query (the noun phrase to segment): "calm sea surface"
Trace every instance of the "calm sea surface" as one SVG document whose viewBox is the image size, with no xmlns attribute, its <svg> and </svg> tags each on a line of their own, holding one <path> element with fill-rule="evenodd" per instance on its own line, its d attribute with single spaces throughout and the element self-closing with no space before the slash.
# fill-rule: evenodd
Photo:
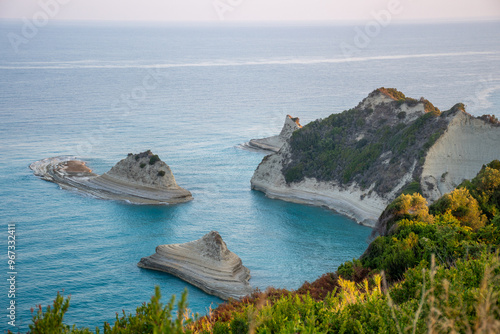
<svg viewBox="0 0 500 334">
<path fill-rule="evenodd" d="M 250 177 L 264 155 L 237 148 L 248 140 L 277 134 L 287 114 L 300 117 L 302 124 L 353 107 L 377 87 L 396 87 L 414 99 L 424 96 L 444 111 L 462 100 L 473 115 L 500 114 L 500 23 L 477 23 L 434 25 L 390 25 L 362 46 L 356 47 L 354 27 L 321 25 L 281 26 L 198 26 L 49 23 L 14 52 L 7 34 L 21 35 L 21 24 L 0 21 L 0 149 L 1 251 L 0 330 L 7 330 L 8 287 L 7 279 L 7 224 L 16 224 L 16 324 L 25 332 L 31 320 L 30 307 L 50 304 L 59 290 L 72 297 L 66 323 L 92 327 L 114 319 L 115 312 L 132 312 L 153 294 L 155 284 L 160 286 L 164 296 L 181 293 L 187 284 L 169 275 L 136 267 L 140 258 L 152 254 L 158 244 L 189 242 L 217 229 L 231 250 L 240 256 L 252 275 L 251 284 L 262 289 L 271 286 L 294 289 L 326 272 L 334 271 L 342 262 L 360 256 L 366 248 L 371 230 L 329 210 L 268 199 L 261 193 L 250 190 Z M 150 149 L 170 165 L 179 185 L 193 192 L 194 202 L 172 206 L 138 206 L 86 197 L 33 177 L 28 167 L 32 161 L 58 155 L 75 155 L 85 160 L 97 173 L 104 173 L 130 152 L 136 153 Z M 211 304 L 216 305 L 222 301 L 188 285 L 190 308 L 203 314 Z"/>
</svg>

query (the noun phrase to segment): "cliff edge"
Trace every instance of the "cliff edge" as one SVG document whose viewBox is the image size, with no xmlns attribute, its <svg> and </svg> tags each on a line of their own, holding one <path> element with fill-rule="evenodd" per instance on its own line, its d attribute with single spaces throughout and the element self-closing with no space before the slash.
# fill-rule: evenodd
<svg viewBox="0 0 500 334">
<path fill-rule="evenodd" d="M 266 151 L 274 152 L 278 152 L 286 141 L 289 139 L 294 131 L 302 128 L 299 121 L 299 117 L 293 117 L 288 114 L 285 118 L 285 122 L 279 135 L 269 137 L 260 139 L 252 139 L 249 141 L 248 146 Z"/>
<path fill-rule="evenodd" d="M 381 88 L 372 92 L 354 108 L 310 123 L 297 131 L 286 141 L 279 152 L 266 156 L 257 168 L 251 180 L 252 189 L 263 191 L 267 196 L 295 202 L 326 206 L 348 216 L 365 225 L 373 226 L 385 207 L 401 193 L 420 192 L 431 202 L 452 189 L 463 180 L 473 177 L 480 166 L 500 157 L 500 133 L 500 126 L 494 118 L 476 118 L 466 113 L 462 104 L 458 104 L 443 113 L 425 98 L 413 99 L 394 89 Z"/>
</svg>

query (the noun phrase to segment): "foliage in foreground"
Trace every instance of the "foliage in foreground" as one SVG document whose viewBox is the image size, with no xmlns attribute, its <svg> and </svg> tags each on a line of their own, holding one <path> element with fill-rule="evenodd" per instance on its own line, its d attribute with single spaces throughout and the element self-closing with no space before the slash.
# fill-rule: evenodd
<svg viewBox="0 0 500 334">
<path fill-rule="evenodd" d="M 310 294 L 286 293 L 277 298 L 269 297 L 266 292 L 257 294 L 252 303 L 235 303 L 229 317 L 223 320 L 223 314 L 214 313 L 201 319 L 197 322 L 185 321 L 189 313 L 184 302 L 180 302 L 176 319 L 172 320 L 173 301 L 163 308 L 159 300 L 159 288 L 149 303 L 138 308 L 136 315 L 124 315 L 117 319 L 114 326 L 105 325 L 103 333 L 379 333 L 439 333 L 452 332 L 474 333 L 478 332 L 491 333 L 500 331 L 500 317 L 498 291 L 500 280 L 498 254 L 486 254 L 475 260 L 464 261 L 459 260 L 453 268 L 432 264 L 429 269 L 419 266 L 408 271 L 405 275 L 405 279 L 388 289 L 383 286 L 387 283 L 379 273 L 358 283 L 338 277 L 338 286 L 322 300 L 316 300 Z M 44 312 L 39 310 L 30 329 L 32 333 L 92 333 L 87 329 L 70 328 L 61 322 L 69 301 L 58 294 L 53 307 Z"/>
<path fill-rule="evenodd" d="M 127 315 L 124 311 L 120 318 L 117 312 L 115 324 L 111 326 L 109 323 L 104 323 L 103 330 L 103 334 L 128 333 L 132 334 L 153 333 L 167 333 L 171 334 L 186 333 L 191 332 L 184 327 L 190 324 L 195 318 L 191 313 L 187 307 L 187 290 L 184 291 L 180 300 L 177 305 L 177 312 L 173 312 L 175 303 L 175 296 L 172 296 L 169 303 L 164 306 L 160 301 L 161 297 L 160 288 L 157 286 L 150 302 L 144 304 L 137 308 L 135 315 Z M 38 307 L 37 312 L 33 317 L 32 323 L 29 327 L 31 333 L 39 334 L 46 333 L 62 333 L 83 334 L 92 333 L 91 329 L 85 328 L 78 329 L 75 325 L 71 327 L 63 323 L 63 317 L 69 306 L 70 297 L 64 299 L 64 297 L 58 293 L 52 307 L 48 306 L 44 312 L 41 306 Z M 96 327 L 95 333 L 100 333 L 99 327 Z"/>
<path fill-rule="evenodd" d="M 325 274 L 314 282 L 305 284 L 296 291 L 269 289 L 264 292 L 257 291 L 241 300 L 224 303 L 204 317 L 197 319 L 187 308 L 185 292 L 178 306 L 178 311 L 174 313 L 174 296 L 166 306 L 161 305 L 159 287 L 150 302 L 139 307 L 135 315 L 117 316 L 114 326 L 104 323 L 103 333 L 382 333 L 500 333 L 500 263 L 498 247 L 500 243 L 500 162 L 495 161 L 482 168 L 477 177 L 444 196 L 429 208 L 424 198 L 417 194 L 402 194 L 385 210 L 379 221 L 382 233 L 370 245 L 362 257 L 342 264 L 335 273 Z M 91 333 L 88 328 L 81 329 L 64 325 L 63 316 L 69 306 L 69 300 L 58 294 L 53 306 L 45 311 L 39 308 L 30 327 L 30 333 Z"/>
</svg>

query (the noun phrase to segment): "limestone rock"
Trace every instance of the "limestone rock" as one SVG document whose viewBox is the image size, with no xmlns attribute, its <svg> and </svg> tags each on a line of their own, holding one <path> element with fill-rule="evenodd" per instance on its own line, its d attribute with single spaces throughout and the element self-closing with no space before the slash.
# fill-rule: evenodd
<svg viewBox="0 0 500 334">
<path fill-rule="evenodd" d="M 278 152 L 286 141 L 289 139 L 294 131 L 302 127 L 299 122 L 299 118 L 294 118 L 289 115 L 287 115 L 282 129 L 279 135 L 269 137 L 260 139 L 251 139 L 248 145 L 251 147 L 268 151 L 274 152 Z"/>
<path fill-rule="evenodd" d="M 35 174 L 45 180 L 59 184 L 62 188 L 76 190 L 103 199 L 121 200 L 137 204 L 173 204 L 193 200 L 190 192 L 178 186 L 169 166 L 150 151 L 137 154 L 130 154 L 101 176 L 93 173 L 83 162 L 72 157 L 52 157 L 35 162 L 30 165 Z"/>
<path fill-rule="evenodd" d="M 212 231 L 200 239 L 182 244 L 167 244 L 156 247 L 156 253 L 150 256 L 142 258 L 138 264 L 139 267 L 161 271 L 171 274 L 199 288 L 209 294 L 214 295 L 222 299 L 227 300 L 230 298 L 238 299 L 251 293 L 252 289 L 248 282 L 250 278 L 250 270 L 243 265 L 241 259 L 235 254 L 228 249 L 218 232 Z"/>
<path fill-rule="evenodd" d="M 263 191 L 269 197 L 295 202 L 328 207 L 348 216 L 365 225 L 373 226 L 387 205 L 406 189 L 420 188 L 422 193 L 430 203 L 453 189 L 465 179 L 473 178 L 482 165 L 500 157 L 500 124 L 492 117 L 475 117 L 465 112 L 463 104 L 458 103 L 449 110 L 441 112 L 424 98 L 412 99 L 394 89 L 379 88 L 371 93 L 354 108 L 321 120 L 317 120 L 297 131 L 294 141 L 287 140 L 278 152 L 265 157 L 257 168 L 251 180 L 252 189 Z"/>
<path fill-rule="evenodd" d="M 110 178 L 114 178 L 122 181 L 140 185 L 142 186 L 168 190 L 178 188 L 177 184 L 170 168 L 165 162 L 161 161 L 159 157 L 148 150 L 145 152 L 137 154 L 130 154 L 124 159 L 120 161 L 107 172 L 103 176 L 105 175 Z"/>
</svg>

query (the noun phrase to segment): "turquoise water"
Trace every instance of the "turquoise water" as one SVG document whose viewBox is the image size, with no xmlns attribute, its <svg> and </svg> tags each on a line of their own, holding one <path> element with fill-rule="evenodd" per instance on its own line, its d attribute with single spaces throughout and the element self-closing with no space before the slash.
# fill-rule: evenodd
<svg viewBox="0 0 500 334">
<path fill-rule="evenodd" d="M 4 255 L 7 248 L 7 223 L 16 224 L 16 299 L 18 328 L 25 332 L 31 319 L 30 307 L 50 304 L 59 290 L 72 297 L 66 322 L 89 327 L 113 320 L 115 312 L 131 312 L 153 294 L 155 285 L 161 286 L 164 296 L 181 293 L 186 284 L 172 276 L 136 267 L 140 258 L 152 254 L 157 245 L 195 240 L 211 230 L 218 230 L 230 249 L 240 256 L 252 275 L 251 284 L 262 289 L 271 286 L 294 289 L 324 273 L 334 271 L 340 263 L 364 253 L 371 230 L 329 210 L 268 199 L 261 193 L 250 190 L 250 177 L 264 154 L 239 149 L 239 145 L 249 140 L 279 133 L 286 114 L 300 117 L 302 123 L 353 107 L 378 86 L 396 87 L 412 98 L 424 96 L 441 109 L 447 109 L 457 102 L 466 101 L 471 114 L 493 113 L 500 117 L 500 24 L 494 23 L 421 26 L 408 25 L 388 27 L 365 48 L 357 50 L 355 61 L 345 58 L 339 47 L 341 42 L 352 43 L 354 28 L 338 26 L 229 26 L 225 27 L 99 24 L 49 24 L 15 54 L 5 37 L 0 41 L 0 191 Z M 130 152 L 136 153 L 150 149 L 170 165 L 179 185 L 193 192 L 194 202 L 165 207 L 137 206 L 85 197 L 34 177 L 28 167 L 31 162 L 55 155 L 77 155 L 99 174 L 105 172 Z M 193 311 L 203 313 L 221 301 L 189 285 L 189 303 Z M 21 31 L 19 25 L 11 22 L 0 23 L 0 36 Z M 4 283 L 0 301 L 0 309 L 6 310 L 8 286 Z M 8 329 L 5 310 L 0 319 L 0 330 Z M 0 273 L 8 274 L 6 255 Z"/>
</svg>

